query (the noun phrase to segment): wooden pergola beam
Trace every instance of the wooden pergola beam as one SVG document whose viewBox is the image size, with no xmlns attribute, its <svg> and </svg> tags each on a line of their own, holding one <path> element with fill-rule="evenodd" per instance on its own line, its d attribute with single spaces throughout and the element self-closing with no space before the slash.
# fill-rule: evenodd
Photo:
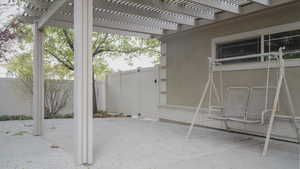
<svg viewBox="0 0 300 169">
<path fill-rule="evenodd" d="M 38 28 L 41 29 L 50 18 L 62 7 L 67 0 L 57 0 L 53 2 L 50 6 L 49 8 L 48 6 L 46 13 L 43 13 L 39 18 L 37 22 L 38 22 Z M 35 0 L 36 4 L 38 4 L 37 1 L 37 0 Z M 41 0 L 38 0 L 39 1 Z"/>
</svg>

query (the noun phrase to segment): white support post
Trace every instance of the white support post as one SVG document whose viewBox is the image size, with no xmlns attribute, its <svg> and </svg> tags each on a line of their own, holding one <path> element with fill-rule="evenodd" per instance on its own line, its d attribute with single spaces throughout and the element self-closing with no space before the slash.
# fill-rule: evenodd
<svg viewBox="0 0 300 169">
<path fill-rule="evenodd" d="M 199 103 L 197 108 L 193 116 L 193 117 L 190 127 L 186 136 L 186 138 L 187 140 L 190 136 L 195 123 L 199 113 L 201 109 L 205 98 L 207 94 L 209 88 L 211 84 L 211 80 L 210 77 L 206 83 L 204 90 Z"/>
<path fill-rule="evenodd" d="M 287 95 L 288 100 L 291 114 L 292 118 L 291 123 L 292 121 L 292 127 L 296 128 L 295 129 L 296 134 L 298 143 L 300 143 L 299 127 L 298 126 L 296 119 L 296 113 L 294 107 L 294 106 L 290 92 L 288 85 L 288 83 L 285 75 L 284 82 L 285 88 Z"/>
<path fill-rule="evenodd" d="M 265 142 L 263 152 L 263 154 L 261 155 L 265 156 L 268 150 L 270 139 L 275 117 L 278 104 L 279 100 L 280 92 L 282 85 L 283 79 L 283 77 L 284 79 L 282 70 L 279 71 L 281 71 L 280 73 L 280 77 L 277 85 L 275 98 L 274 101 L 272 109 L 272 111 L 269 124 L 268 128 Z"/>
<path fill-rule="evenodd" d="M 212 69 L 213 69 L 213 63 L 211 58 L 209 58 L 209 74 L 208 79 L 207 81 L 203 92 L 199 103 L 193 116 L 193 118 L 190 127 L 186 136 L 186 138 L 187 140 L 190 136 L 195 123 L 199 113 L 202 107 L 206 96 L 209 89 L 209 115 L 211 112 L 211 101 L 212 93 L 214 90 L 216 96 L 218 100 L 219 103 L 220 101 L 220 99 L 217 91 L 215 86 L 214 79 L 213 75 L 214 73 Z"/>
<path fill-rule="evenodd" d="M 34 128 L 33 135 L 38 136 L 42 135 L 44 114 L 44 80 L 43 61 L 43 57 L 42 53 L 43 49 L 42 48 L 43 40 L 42 33 L 38 28 L 38 24 L 36 21 L 33 25 L 34 42 L 33 43 L 33 109 L 32 107 L 33 112 Z"/>
<path fill-rule="evenodd" d="M 76 159 L 78 164 L 92 164 L 93 160 L 93 113 L 92 81 L 92 39 L 93 17 L 93 0 L 74 0 L 74 24 L 75 46 L 75 68 L 74 91 L 74 108 L 76 127 Z"/>
<path fill-rule="evenodd" d="M 272 112 L 266 136 L 266 138 L 262 155 L 265 156 L 267 153 L 271 136 L 271 134 L 276 113 L 279 101 L 280 94 L 282 86 L 283 85 L 285 85 L 285 88 L 289 104 L 290 110 L 291 113 L 293 126 L 295 129 L 298 141 L 299 143 L 300 139 L 299 130 L 297 123 L 295 119 L 295 112 L 294 107 L 289 89 L 286 77 L 285 68 L 285 63 L 283 58 L 282 49 L 281 47 L 279 50 L 280 74 L 280 75 L 277 86 L 276 93 L 273 105 Z"/>
</svg>

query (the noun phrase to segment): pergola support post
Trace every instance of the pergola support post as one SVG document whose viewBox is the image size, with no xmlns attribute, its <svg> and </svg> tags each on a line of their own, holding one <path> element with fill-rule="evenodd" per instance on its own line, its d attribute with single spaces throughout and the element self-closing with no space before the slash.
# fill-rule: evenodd
<svg viewBox="0 0 300 169">
<path fill-rule="evenodd" d="M 76 160 L 78 164 L 92 164 L 93 160 L 93 129 L 92 131 L 93 123 L 93 110 L 92 79 L 92 40 L 93 18 L 93 0 L 74 0 L 74 31 L 75 49 L 74 53 L 75 57 L 75 67 L 74 90 L 74 110 L 76 126 Z"/>
<path fill-rule="evenodd" d="M 38 24 L 36 21 L 33 25 L 33 32 L 34 36 L 33 47 L 33 108 L 32 106 L 33 114 L 34 126 L 33 135 L 38 136 L 42 135 L 43 131 L 44 108 L 44 79 L 43 58 L 43 35 L 42 31 L 38 29 Z"/>
</svg>

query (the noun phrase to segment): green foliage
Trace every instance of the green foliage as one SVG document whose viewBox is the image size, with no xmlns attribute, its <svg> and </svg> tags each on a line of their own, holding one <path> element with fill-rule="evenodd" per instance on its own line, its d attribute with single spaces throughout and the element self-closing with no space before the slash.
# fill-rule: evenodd
<svg viewBox="0 0 300 169">
<path fill-rule="evenodd" d="M 133 37 L 94 32 L 92 40 L 93 55 L 94 73 L 96 78 L 99 79 L 106 73 L 111 71 L 106 61 L 107 58 L 111 58 L 122 57 L 128 64 L 132 64 L 133 59 L 141 55 L 155 58 L 155 62 L 158 62 L 160 54 L 160 42 L 156 39 L 146 39 L 137 37 Z M 43 43 L 44 51 L 45 73 L 48 78 L 69 79 L 73 77 L 74 63 L 74 35 L 73 30 L 54 27 L 45 27 L 43 31 L 44 33 L 44 45 Z M 20 75 L 20 71 L 16 71 L 20 66 L 28 72 L 32 71 L 32 57 L 31 55 L 32 51 L 31 46 L 33 36 L 30 25 L 19 24 L 15 31 L 19 40 L 20 38 L 19 48 L 27 52 L 16 55 L 17 59 L 12 59 L 9 64 L 13 65 L 10 70 Z M 23 63 L 27 66 L 22 66 Z M 22 62 L 24 59 L 26 62 Z"/>
<path fill-rule="evenodd" d="M 9 63 L 7 67 L 7 69 L 14 73 L 16 75 L 28 78 L 31 78 L 32 74 L 32 55 L 28 53 L 22 53 L 18 55 L 17 56 L 12 58 Z"/>
</svg>

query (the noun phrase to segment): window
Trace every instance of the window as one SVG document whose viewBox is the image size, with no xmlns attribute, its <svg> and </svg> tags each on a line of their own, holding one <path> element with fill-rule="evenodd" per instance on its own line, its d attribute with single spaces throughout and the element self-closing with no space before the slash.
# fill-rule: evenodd
<svg viewBox="0 0 300 169">
<path fill-rule="evenodd" d="M 286 59 L 295 59 L 300 58 L 300 30 L 292 30 L 294 31 L 290 31 L 272 34 L 266 35 L 264 37 L 264 51 L 267 52 L 276 52 L 281 47 L 285 47 L 284 54 L 285 52 L 284 57 Z"/>
<path fill-rule="evenodd" d="M 218 59 L 222 58 L 226 58 L 242 56 L 261 53 L 261 39 L 260 37 L 256 37 L 254 38 L 232 42 L 227 43 L 217 44 L 217 57 Z M 259 58 L 249 58 L 251 59 L 246 59 L 230 61 L 224 61 L 221 63 L 225 64 L 229 64 L 245 62 L 256 62 L 260 60 Z"/>
<path fill-rule="evenodd" d="M 286 24 L 270 27 L 258 30 L 231 35 L 222 37 L 214 38 L 212 41 L 212 53 L 214 58 L 218 59 L 239 57 L 244 56 L 256 54 L 260 54 L 272 52 L 278 52 L 280 47 L 285 47 L 285 50 L 283 50 L 284 58 L 287 60 L 286 65 L 289 66 L 300 66 L 300 22 Z M 216 70 L 238 70 L 257 69 L 264 68 L 266 64 L 264 55 L 256 58 L 246 59 L 241 59 L 221 62 L 222 64 L 215 65 L 214 68 Z"/>
</svg>

